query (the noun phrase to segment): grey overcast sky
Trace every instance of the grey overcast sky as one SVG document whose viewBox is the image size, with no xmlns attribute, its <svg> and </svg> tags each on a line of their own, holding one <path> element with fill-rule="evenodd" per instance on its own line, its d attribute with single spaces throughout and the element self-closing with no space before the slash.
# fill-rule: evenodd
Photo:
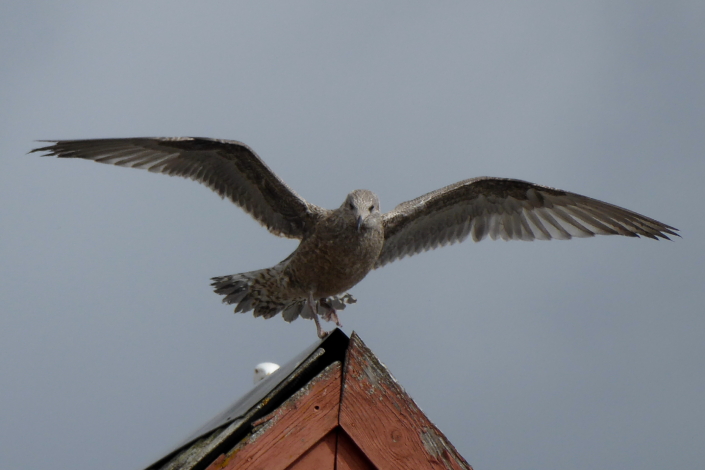
<svg viewBox="0 0 705 470">
<path fill-rule="evenodd" d="M 698 469 L 705 460 L 705 227 L 705 2 L 671 0 L 443 2 L 35 1 L 4 0 L 0 12 L 0 468 L 71 468 L 138 469 L 151 463 L 251 387 L 253 367 L 262 360 L 283 363 L 317 339 L 311 321 L 264 320 L 233 313 L 209 287 L 209 277 L 269 267 L 290 254 L 297 242 L 272 236 L 238 208 L 191 181 L 92 163 L 27 155 L 35 140 L 143 136 L 206 136 L 247 142 L 297 193 L 320 206 L 335 208 L 353 188 L 368 188 L 378 193 L 384 209 L 459 180 L 482 175 L 513 177 L 577 192 L 634 210 L 679 228 L 683 237 L 672 242 L 612 237 L 544 242 L 468 242 L 399 261 L 374 272 L 352 290 L 359 302 L 341 313 L 345 333 L 357 331 L 422 408 L 476 469 Z"/>
</svg>

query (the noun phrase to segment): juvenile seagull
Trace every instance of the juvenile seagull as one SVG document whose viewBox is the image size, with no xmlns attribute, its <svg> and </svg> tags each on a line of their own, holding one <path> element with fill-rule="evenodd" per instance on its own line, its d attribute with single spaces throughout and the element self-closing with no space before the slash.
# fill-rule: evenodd
<svg viewBox="0 0 705 470">
<path fill-rule="evenodd" d="M 340 325 L 336 312 L 357 301 L 346 291 L 358 283 L 372 270 L 401 258 L 464 240 L 469 236 L 477 242 L 489 235 L 492 239 L 543 240 L 593 236 L 597 234 L 670 239 L 667 235 L 679 236 L 675 228 L 623 208 L 574 193 L 513 179 L 485 177 L 464 180 L 403 203 L 388 213 L 381 214 L 378 197 L 370 190 L 356 190 L 348 194 L 340 208 L 329 210 L 307 202 L 275 175 L 250 148 L 241 142 L 206 138 L 138 138 L 48 141 L 54 144 L 31 151 L 62 158 L 78 158 L 189 178 L 205 185 L 242 208 L 275 235 L 302 240 L 296 250 L 282 262 L 270 268 L 214 278 L 212 285 L 226 304 L 236 304 L 234 312 L 254 311 L 254 317 L 271 318 L 280 312 L 289 323 L 299 316 L 315 321 L 318 337 L 326 337 L 317 316 Z"/>
</svg>

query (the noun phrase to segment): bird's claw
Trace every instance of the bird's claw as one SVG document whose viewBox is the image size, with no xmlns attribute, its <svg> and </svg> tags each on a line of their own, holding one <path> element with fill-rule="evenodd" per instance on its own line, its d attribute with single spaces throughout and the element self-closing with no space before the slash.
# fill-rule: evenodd
<svg viewBox="0 0 705 470">
<path fill-rule="evenodd" d="M 322 315 L 324 320 L 329 321 L 334 321 L 337 327 L 342 328 L 342 324 L 341 324 L 337 315 L 336 310 L 331 308 L 331 309 L 327 311 Z"/>
</svg>

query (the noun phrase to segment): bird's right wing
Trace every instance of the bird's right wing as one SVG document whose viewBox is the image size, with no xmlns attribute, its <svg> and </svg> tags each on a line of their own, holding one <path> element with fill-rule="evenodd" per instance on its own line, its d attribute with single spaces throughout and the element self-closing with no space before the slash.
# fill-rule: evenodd
<svg viewBox="0 0 705 470">
<path fill-rule="evenodd" d="M 53 141 L 52 145 L 32 150 L 32 152 L 46 152 L 46 156 L 56 156 L 60 158 L 80 158 L 108 164 L 142 169 L 192 179 L 207 186 L 222 197 L 226 197 L 242 208 L 274 234 L 290 238 L 303 238 L 328 211 L 304 200 L 269 169 L 265 163 L 246 145 L 236 141 L 201 138 L 184 137 L 180 138 L 131 138 Z"/>
<path fill-rule="evenodd" d="M 505 240 L 568 239 L 575 237 L 590 237 L 597 234 L 669 239 L 667 235 L 678 235 L 675 228 L 623 208 L 581 195 L 513 179 L 483 177 L 461 181 L 401 204 L 383 216 L 385 242 L 375 267 L 379 267 L 398 259 L 445 245 L 463 241 L 471 234 L 474 241 L 479 241 L 489 235 L 493 239 L 501 238 Z"/>
</svg>

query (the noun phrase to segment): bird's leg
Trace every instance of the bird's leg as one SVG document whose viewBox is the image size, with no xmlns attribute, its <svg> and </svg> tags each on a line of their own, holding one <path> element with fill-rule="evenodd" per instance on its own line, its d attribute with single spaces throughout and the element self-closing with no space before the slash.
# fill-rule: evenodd
<svg viewBox="0 0 705 470">
<path fill-rule="evenodd" d="M 335 309 L 333 307 L 326 304 L 319 303 L 319 309 L 322 305 L 326 310 L 322 315 L 323 319 L 327 321 L 334 321 L 339 328 L 342 328 L 342 324 L 340 322 Z"/>
<path fill-rule="evenodd" d="M 337 327 L 342 328 L 343 326 L 340 322 L 335 309 L 331 309 L 327 315 L 327 319 L 330 320 L 332 319 L 336 324 Z"/>
<path fill-rule="evenodd" d="M 322 339 L 326 337 L 328 334 L 328 332 L 323 330 L 320 324 L 317 314 L 314 314 L 313 318 L 317 329 L 317 333 L 318 337 Z"/>
<path fill-rule="evenodd" d="M 318 338 L 324 339 L 328 334 L 328 332 L 322 330 L 318 317 L 318 314 L 316 306 L 316 302 L 314 300 L 311 292 L 309 295 L 308 303 L 312 313 L 314 321 L 316 325 Z"/>
</svg>

